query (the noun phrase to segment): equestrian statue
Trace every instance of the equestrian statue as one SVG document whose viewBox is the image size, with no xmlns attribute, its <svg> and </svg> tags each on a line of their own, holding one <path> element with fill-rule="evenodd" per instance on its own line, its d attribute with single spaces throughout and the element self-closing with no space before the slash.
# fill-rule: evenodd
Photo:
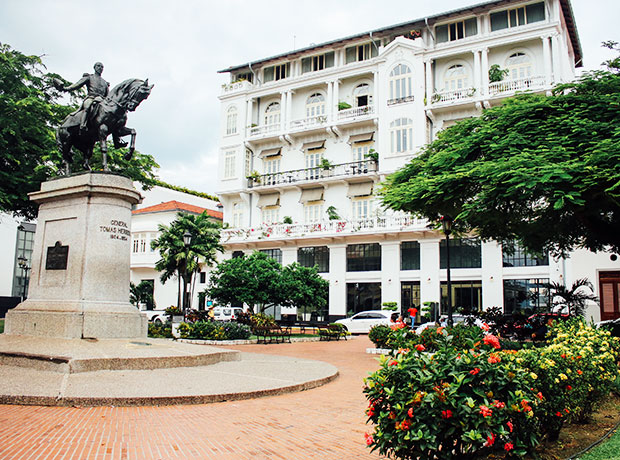
<svg viewBox="0 0 620 460">
<path fill-rule="evenodd" d="M 111 133 L 115 148 L 121 148 L 127 146 L 127 142 L 121 140 L 123 136 L 132 135 L 129 150 L 125 156 L 126 160 L 130 160 L 135 149 L 136 130 L 125 126 L 127 119 L 127 112 L 135 110 L 141 102 L 149 96 L 153 85 L 148 85 L 148 80 L 130 79 L 124 81 L 109 91 L 109 83 L 102 78 L 103 64 L 97 62 L 94 66 L 95 74 L 84 74 L 82 78 L 74 84 L 66 86 L 58 78 L 54 82 L 56 87 L 61 90 L 70 91 L 86 86 L 88 93 L 80 108 L 66 117 L 56 134 L 57 142 L 65 164 L 65 174 L 69 176 L 73 155 L 72 147 L 82 152 L 84 161 L 83 165 L 86 170 L 90 170 L 89 160 L 92 156 L 95 143 L 99 140 L 102 153 L 103 169 L 109 171 L 107 164 L 107 138 Z"/>
</svg>

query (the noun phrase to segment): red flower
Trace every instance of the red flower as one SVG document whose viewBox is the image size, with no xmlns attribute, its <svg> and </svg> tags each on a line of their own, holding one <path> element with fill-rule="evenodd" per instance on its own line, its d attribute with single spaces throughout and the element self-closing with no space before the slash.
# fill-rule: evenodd
<svg viewBox="0 0 620 460">
<path fill-rule="evenodd" d="M 539 399 L 540 400 L 542 401 L 543 400 L 543 396 L 542 392 L 538 392 L 538 394 L 536 395 Z"/>
<path fill-rule="evenodd" d="M 414 414 L 413 413 L 413 408 L 409 408 L 408 412 L 407 413 L 410 418 L 413 418 Z"/>
<path fill-rule="evenodd" d="M 568 391 L 572 390 L 572 386 L 571 385 L 567 385 L 566 388 Z"/>
<path fill-rule="evenodd" d="M 581 370 L 577 370 L 577 373 L 580 375 L 582 375 L 583 372 Z"/>
<path fill-rule="evenodd" d="M 393 330 L 396 330 L 401 329 L 406 327 L 405 323 L 403 322 L 397 322 L 391 326 L 392 331 Z"/>
<path fill-rule="evenodd" d="M 415 317 L 417 314 L 418 310 L 415 308 L 409 308 L 407 311 L 411 317 Z"/>
<path fill-rule="evenodd" d="M 425 349 L 424 345 L 420 344 L 419 344 L 415 346 L 416 350 L 421 352 L 425 350 Z"/>
<path fill-rule="evenodd" d="M 491 433 L 490 436 L 487 437 L 487 440 L 486 445 L 490 447 L 491 445 L 492 447 L 495 441 L 496 437 L 497 436 L 493 433 Z"/>
<path fill-rule="evenodd" d="M 489 364 L 492 364 L 501 362 L 501 358 L 497 355 L 493 354 L 492 353 L 488 359 Z"/>
<path fill-rule="evenodd" d="M 505 403 L 500 401 L 496 401 L 494 405 L 495 407 L 499 409 L 503 409 L 505 407 Z"/>
<path fill-rule="evenodd" d="M 504 449 L 507 453 L 508 452 L 514 448 L 513 444 L 511 443 L 507 443 L 504 445 Z"/>
<path fill-rule="evenodd" d="M 374 441 L 373 436 L 367 433 L 364 433 L 364 435 L 365 441 L 367 446 L 370 446 Z"/>
<path fill-rule="evenodd" d="M 512 422 L 508 421 L 506 424 L 511 434 L 513 431 L 513 426 Z"/>
<path fill-rule="evenodd" d="M 570 413 L 570 410 L 567 408 L 565 408 L 565 412 L 568 413 Z"/>
<path fill-rule="evenodd" d="M 499 339 L 495 336 L 491 334 L 486 334 L 483 340 L 485 344 L 490 345 L 497 349 L 501 348 L 499 341 Z"/>
<path fill-rule="evenodd" d="M 442 418 L 447 419 L 451 418 L 453 415 L 452 411 L 450 410 L 444 410 L 443 412 L 442 410 L 441 416 Z"/>
<path fill-rule="evenodd" d="M 479 368 L 475 368 L 468 372 L 472 375 L 475 375 L 479 373 L 480 369 Z"/>
<path fill-rule="evenodd" d="M 562 358 L 566 359 L 564 358 L 566 358 L 566 354 L 562 354 L 561 357 Z"/>
<path fill-rule="evenodd" d="M 367 409 L 367 414 L 369 417 L 373 417 L 375 415 L 374 408 L 373 409 L 372 407 Z"/>
<path fill-rule="evenodd" d="M 558 411 L 557 413 L 556 411 L 556 416 L 558 417 L 562 417 L 562 413 Z"/>
<path fill-rule="evenodd" d="M 401 430 L 406 431 L 410 429 L 411 427 L 411 422 L 410 420 L 406 420 L 402 422 L 400 426 Z"/>
<path fill-rule="evenodd" d="M 481 327 L 482 330 L 486 332 L 488 332 L 490 328 L 486 323 L 483 323 Z"/>
<path fill-rule="evenodd" d="M 390 360 L 392 361 L 389 361 L 388 365 L 391 366 L 397 365 L 398 363 L 398 361 L 394 360 Z"/>
<path fill-rule="evenodd" d="M 488 408 L 488 407 L 484 405 L 480 405 L 480 411 L 479 413 L 484 417 L 488 417 L 492 416 L 492 410 Z"/>
</svg>

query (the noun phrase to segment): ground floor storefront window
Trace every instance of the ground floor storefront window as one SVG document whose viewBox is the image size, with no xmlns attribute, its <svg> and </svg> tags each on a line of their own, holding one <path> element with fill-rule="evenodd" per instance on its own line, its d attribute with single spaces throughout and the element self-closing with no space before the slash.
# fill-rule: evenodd
<svg viewBox="0 0 620 460">
<path fill-rule="evenodd" d="M 504 312 L 513 314 L 519 312 L 528 315 L 538 311 L 547 311 L 550 305 L 550 295 L 547 287 L 549 279 L 544 278 L 542 279 L 522 279 L 504 280 L 503 284 L 504 294 Z"/>
<path fill-rule="evenodd" d="M 451 282 L 451 288 L 452 312 L 462 312 L 464 313 L 480 311 L 482 306 L 482 284 L 480 280 L 474 280 L 470 281 L 463 281 Z M 441 308 L 442 314 L 447 314 L 448 296 L 447 282 L 441 282 Z"/>
<path fill-rule="evenodd" d="M 401 282 L 401 312 L 406 312 L 410 308 L 420 308 L 420 281 L 415 281 L 413 282 Z"/>
<path fill-rule="evenodd" d="M 362 311 L 371 310 L 381 310 L 381 283 L 347 283 L 347 315 L 349 316 Z"/>
</svg>

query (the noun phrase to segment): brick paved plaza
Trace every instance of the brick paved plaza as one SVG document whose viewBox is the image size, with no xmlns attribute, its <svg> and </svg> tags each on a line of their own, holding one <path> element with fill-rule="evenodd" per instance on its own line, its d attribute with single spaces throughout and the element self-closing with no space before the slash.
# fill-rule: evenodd
<svg viewBox="0 0 620 460">
<path fill-rule="evenodd" d="M 372 459 L 380 456 L 370 454 L 364 443 L 363 432 L 370 430 L 365 424 L 364 410 L 367 405 L 362 393 L 362 379 L 377 367 L 375 357 L 364 352 L 371 344 L 365 335 L 346 342 L 320 342 L 230 347 L 243 351 L 282 355 L 326 361 L 338 367 L 340 375 L 335 381 L 317 389 L 280 396 L 195 406 L 73 408 L 0 405 L 0 460 L 71 459 L 219 459 L 223 460 L 252 459 Z"/>
</svg>

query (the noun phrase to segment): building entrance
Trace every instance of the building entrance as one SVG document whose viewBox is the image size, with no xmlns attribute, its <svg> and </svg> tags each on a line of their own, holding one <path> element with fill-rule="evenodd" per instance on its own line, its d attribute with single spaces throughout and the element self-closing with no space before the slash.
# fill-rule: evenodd
<svg viewBox="0 0 620 460">
<path fill-rule="evenodd" d="M 601 319 L 602 321 L 620 318 L 620 271 L 613 272 L 600 272 L 599 277 L 600 297 Z"/>
</svg>

